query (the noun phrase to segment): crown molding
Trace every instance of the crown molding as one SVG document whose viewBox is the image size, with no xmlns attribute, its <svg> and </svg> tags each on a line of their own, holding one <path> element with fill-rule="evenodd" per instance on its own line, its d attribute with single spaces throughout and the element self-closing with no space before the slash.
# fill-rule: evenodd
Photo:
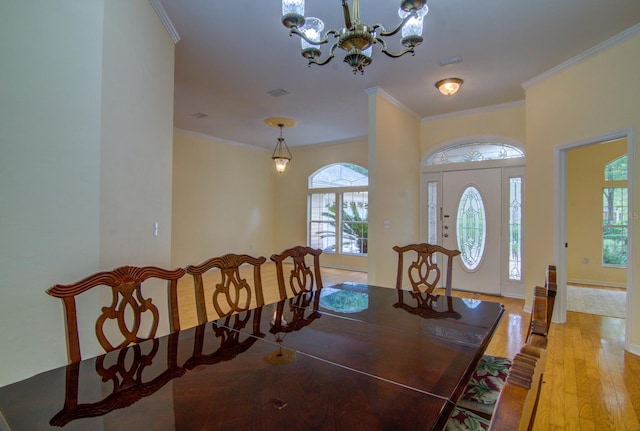
<svg viewBox="0 0 640 431">
<path fill-rule="evenodd" d="M 171 21 L 164 8 L 160 2 L 160 0 L 149 0 L 149 2 L 153 8 L 160 19 L 166 30 L 169 34 L 175 45 L 180 41 L 180 37 L 177 31 L 173 25 Z"/>
<path fill-rule="evenodd" d="M 213 136 L 200 133 L 178 128 L 174 128 L 174 133 L 178 133 L 192 136 L 204 139 L 221 143 L 229 145 L 237 146 L 249 149 L 258 150 L 267 152 L 271 152 L 273 150 L 262 147 L 255 146 L 225 139 Z"/>
<path fill-rule="evenodd" d="M 513 108 L 522 106 L 526 105 L 524 99 L 519 101 L 505 103 L 466 110 L 443 114 L 426 117 L 422 119 L 423 122 L 439 120 L 452 118 L 474 114 L 489 112 L 500 110 Z"/>
<path fill-rule="evenodd" d="M 594 56 L 633 37 L 640 33 L 640 24 L 637 24 L 609 39 L 587 50 L 549 70 L 523 83 L 522 86 L 525 90 L 545 80 Z"/>
<path fill-rule="evenodd" d="M 389 102 L 393 105 L 416 118 L 420 120 L 421 117 L 416 113 L 396 99 L 394 98 L 388 93 L 378 86 L 373 87 L 369 87 L 364 90 L 369 96 L 376 95 L 380 96 Z"/>
<path fill-rule="evenodd" d="M 178 133 L 192 136 L 229 145 L 237 146 L 249 149 L 259 150 L 271 153 L 272 149 L 238 142 L 225 139 L 214 136 L 179 128 L 173 128 L 174 133 Z M 291 146 L 292 149 L 303 149 L 312 147 L 315 148 L 323 146 L 330 146 L 341 145 L 365 140 L 369 137 L 366 134 L 361 136 L 358 136 L 347 138 L 331 141 L 325 141 L 316 143 L 300 144 Z"/>
</svg>

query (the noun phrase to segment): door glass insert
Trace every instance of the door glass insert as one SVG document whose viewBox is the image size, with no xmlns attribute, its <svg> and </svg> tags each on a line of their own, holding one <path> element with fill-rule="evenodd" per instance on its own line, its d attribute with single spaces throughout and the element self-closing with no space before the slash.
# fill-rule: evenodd
<svg viewBox="0 0 640 431">
<path fill-rule="evenodd" d="M 522 276 L 521 241 L 522 224 L 521 226 L 522 208 L 522 177 L 513 177 L 509 179 L 509 280 L 521 280 Z"/>
<path fill-rule="evenodd" d="M 458 248 L 461 252 L 461 261 L 466 268 L 471 271 L 475 270 L 481 262 L 484 253 L 486 233 L 486 215 L 483 201 L 478 189 L 472 186 L 468 186 L 463 192 L 459 202 L 457 214 L 457 227 L 456 231 Z"/>
<path fill-rule="evenodd" d="M 438 230 L 438 202 L 437 189 L 438 183 L 435 181 L 429 181 L 427 185 L 428 193 L 427 200 L 428 198 L 428 225 L 427 242 L 431 244 L 438 244 L 438 238 L 437 234 Z"/>
</svg>

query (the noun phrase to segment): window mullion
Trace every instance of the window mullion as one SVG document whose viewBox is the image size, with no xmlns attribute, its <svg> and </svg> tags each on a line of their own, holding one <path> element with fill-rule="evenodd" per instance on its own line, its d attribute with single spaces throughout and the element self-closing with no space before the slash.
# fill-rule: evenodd
<svg viewBox="0 0 640 431">
<path fill-rule="evenodd" d="M 343 217 L 343 195 L 341 192 L 337 192 L 335 197 L 336 201 L 336 253 L 342 253 L 343 233 L 343 227 L 342 223 Z"/>
</svg>

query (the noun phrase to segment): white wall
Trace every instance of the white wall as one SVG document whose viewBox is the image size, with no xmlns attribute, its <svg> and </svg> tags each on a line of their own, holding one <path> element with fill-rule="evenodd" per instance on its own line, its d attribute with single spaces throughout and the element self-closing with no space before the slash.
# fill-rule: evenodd
<svg viewBox="0 0 640 431">
<path fill-rule="evenodd" d="M 45 290 L 57 281 L 69 281 L 98 267 L 100 159 L 101 74 L 103 7 L 101 2 L 51 1 L 0 2 L 0 148 L 0 200 L 2 207 L 0 215 L 0 301 L 0 386 L 65 362 L 65 342 L 60 301 L 46 295 Z"/>
<path fill-rule="evenodd" d="M 0 364 L 0 386 L 67 363 L 62 302 L 45 294 L 45 290 L 57 283 L 70 283 L 112 264 L 135 261 L 162 265 L 168 263 L 170 235 L 154 243 L 141 234 L 148 220 L 158 219 L 170 228 L 170 197 L 166 197 L 171 181 L 171 155 L 173 44 L 147 0 L 78 1 L 74 0 L 38 1 L 26 0 L 0 3 L 0 175 L 0 296 Z M 81 327 L 93 328 L 95 315 L 91 322 L 81 322 Z M 126 160 L 134 154 L 137 161 L 135 168 Z"/>
</svg>

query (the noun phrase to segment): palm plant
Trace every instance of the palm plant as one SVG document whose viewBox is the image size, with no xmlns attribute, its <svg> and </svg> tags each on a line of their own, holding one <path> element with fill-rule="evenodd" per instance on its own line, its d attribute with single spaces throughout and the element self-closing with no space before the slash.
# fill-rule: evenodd
<svg viewBox="0 0 640 431">
<path fill-rule="evenodd" d="M 351 241 L 355 243 L 359 253 L 366 254 L 368 250 L 368 231 L 367 206 L 363 203 L 349 202 L 343 204 L 342 219 L 342 237 L 343 243 L 346 241 Z M 317 231 L 317 234 L 322 238 L 335 237 L 337 216 L 336 211 L 336 204 L 333 203 L 326 206 L 326 211 L 322 212 L 322 216 L 328 219 L 328 224 L 334 227 L 334 230 Z M 364 210 L 361 214 L 360 207 Z"/>
</svg>

